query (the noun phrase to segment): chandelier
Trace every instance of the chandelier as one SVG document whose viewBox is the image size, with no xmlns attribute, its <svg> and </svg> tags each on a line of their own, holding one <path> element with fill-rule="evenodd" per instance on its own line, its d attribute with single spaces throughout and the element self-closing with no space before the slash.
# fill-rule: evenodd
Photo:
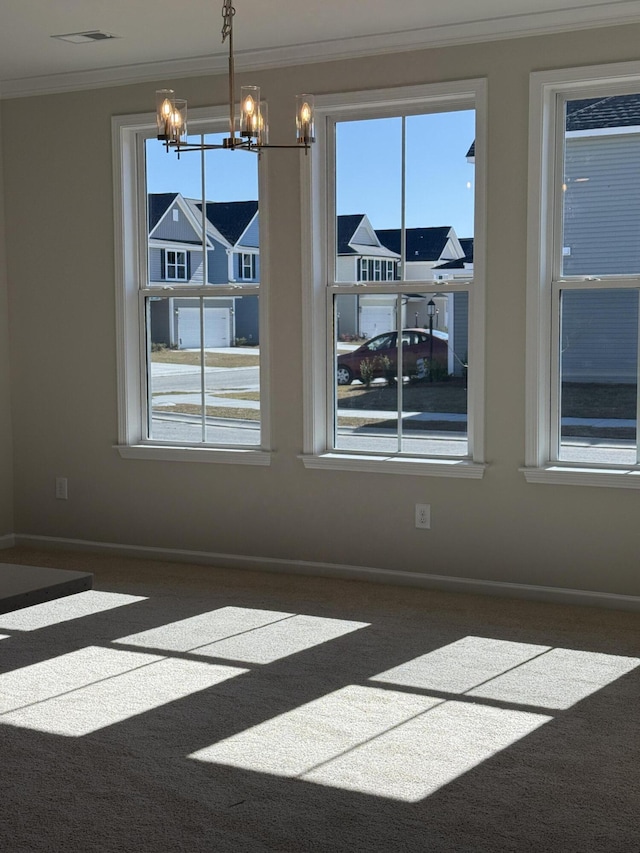
<svg viewBox="0 0 640 853">
<path fill-rule="evenodd" d="M 231 0 L 223 0 L 222 13 L 223 20 L 222 43 L 228 40 L 229 46 L 228 70 L 229 82 L 229 136 L 223 139 L 222 144 L 187 142 L 187 100 L 175 98 L 173 89 L 161 89 L 156 92 L 156 106 L 157 138 L 165 144 L 167 151 L 174 150 L 179 156 L 181 152 L 220 149 L 239 149 L 258 152 L 265 148 L 296 148 L 308 151 L 310 144 L 315 141 L 314 124 L 314 100 L 312 95 L 304 94 L 296 96 L 296 145 L 270 145 L 268 139 L 267 103 L 261 99 L 259 86 L 242 86 L 239 116 L 239 127 L 236 126 L 235 77 L 233 39 L 233 18 L 236 12 Z"/>
</svg>

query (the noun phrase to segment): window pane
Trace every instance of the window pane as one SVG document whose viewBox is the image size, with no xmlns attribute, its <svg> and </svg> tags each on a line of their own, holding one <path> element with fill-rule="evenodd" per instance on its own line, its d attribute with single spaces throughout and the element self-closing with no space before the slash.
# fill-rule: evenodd
<svg viewBox="0 0 640 853">
<path fill-rule="evenodd" d="M 565 157 L 563 189 L 562 275 L 590 275 L 639 274 L 640 268 L 640 172 L 638 165 L 640 158 L 640 94 L 570 100 L 566 104 L 565 143 Z"/>
<path fill-rule="evenodd" d="M 204 442 L 225 445 L 260 445 L 259 348 L 256 344 L 258 324 L 258 296 L 233 298 L 206 298 L 152 297 L 147 300 L 148 327 L 150 331 L 148 377 L 151 406 L 149 437 L 154 440 L 187 443 Z M 234 325 L 245 330 L 250 337 L 237 337 L 238 346 L 230 348 L 229 341 Z"/>
<path fill-rule="evenodd" d="M 336 449 L 374 453 L 406 453 L 424 455 L 463 456 L 467 454 L 467 393 L 468 293 L 413 294 L 336 295 L 334 299 L 335 313 L 335 351 Z M 399 310 L 402 316 L 403 330 L 401 345 L 398 349 L 396 326 Z M 358 329 L 387 328 L 369 336 Z M 428 306 L 430 301 L 436 313 L 429 319 Z M 418 328 L 408 324 L 415 319 L 419 322 Z M 403 368 L 398 371 L 398 358 Z"/>
<path fill-rule="evenodd" d="M 170 281 L 173 294 L 146 298 L 149 405 L 149 439 L 187 444 L 204 443 L 226 446 L 260 446 L 260 415 L 259 318 L 257 288 L 259 281 L 258 167 L 256 154 L 218 150 L 186 153 L 178 160 L 154 140 L 146 141 L 149 224 L 149 287 L 164 286 Z M 193 140 L 220 145 L 223 134 L 210 134 Z M 211 294 L 219 287 L 220 295 L 195 296 L 183 288 L 187 287 Z M 228 288 L 238 282 L 246 283 L 253 291 Z"/>
<path fill-rule="evenodd" d="M 403 151 L 403 119 L 399 117 L 336 123 L 336 232 L 337 236 L 336 281 L 347 282 L 397 279 L 433 281 L 437 274 L 451 277 L 453 269 L 462 270 L 473 237 L 474 185 L 472 146 L 475 132 L 475 111 L 466 110 L 405 117 L 405 142 Z M 400 275 L 403 155 L 405 172 L 405 226 L 407 230 L 407 267 L 404 277 Z"/>
<path fill-rule="evenodd" d="M 636 449 L 638 370 L 638 291 L 625 289 L 564 290 L 561 297 L 561 321 L 560 460 L 633 465 L 636 460 Z"/>
</svg>

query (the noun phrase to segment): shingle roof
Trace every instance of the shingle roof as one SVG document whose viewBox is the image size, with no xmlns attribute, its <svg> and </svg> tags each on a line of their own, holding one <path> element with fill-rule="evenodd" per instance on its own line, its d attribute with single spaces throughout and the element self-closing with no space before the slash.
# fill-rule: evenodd
<svg viewBox="0 0 640 853">
<path fill-rule="evenodd" d="M 599 128 L 610 128 L 636 126 L 640 126 L 640 93 L 599 98 L 571 100 L 567 102 L 566 117 L 566 131 L 585 130 Z"/>
<path fill-rule="evenodd" d="M 206 216 L 210 223 L 228 240 L 231 245 L 235 245 L 255 215 L 258 209 L 258 201 L 237 201 L 233 202 L 206 202 Z M 202 210 L 202 203 L 196 203 L 197 209 Z"/>
<path fill-rule="evenodd" d="M 149 233 L 153 230 L 159 221 L 178 195 L 177 192 L 170 193 L 148 194 L 148 209 Z"/>
<path fill-rule="evenodd" d="M 337 253 L 340 255 L 353 254 L 357 254 L 357 251 L 349 245 L 357 229 L 364 218 L 365 214 L 353 214 L 349 215 L 339 215 L 337 218 Z"/>
<path fill-rule="evenodd" d="M 437 226 L 439 227 L 416 228 L 406 228 L 406 261 L 434 261 L 440 258 L 445 247 L 451 231 L 451 226 Z M 384 229 L 375 231 L 382 244 L 392 251 L 400 254 L 401 248 L 401 229 Z"/>
</svg>

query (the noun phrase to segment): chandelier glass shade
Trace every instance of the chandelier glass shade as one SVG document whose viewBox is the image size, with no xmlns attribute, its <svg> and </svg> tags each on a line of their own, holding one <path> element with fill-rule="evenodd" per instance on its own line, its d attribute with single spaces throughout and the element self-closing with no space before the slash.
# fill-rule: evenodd
<svg viewBox="0 0 640 853">
<path fill-rule="evenodd" d="M 235 86 L 235 64 L 233 48 L 233 18 L 236 12 L 230 0 L 223 0 L 222 15 L 223 19 L 222 42 L 229 41 L 229 135 L 219 144 L 189 142 L 187 136 L 187 101 L 176 97 L 173 89 L 161 89 L 156 91 L 156 106 L 157 138 L 165 144 L 167 151 L 175 150 L 179 155 L 182 151 L 220 149 L 241 149 L 259 152 L 265 148 L 294 148 L 306 150 L 315 140 L 313 95 L 301 94 L 296 97 L 296 143 L 289 145 L 273 145 L 269 143 L 269 127 L 266 101 L 261 99 L 260 86 L 245 85 L 241 87 L 239 109 L 236 115 Z"/>
</svg>

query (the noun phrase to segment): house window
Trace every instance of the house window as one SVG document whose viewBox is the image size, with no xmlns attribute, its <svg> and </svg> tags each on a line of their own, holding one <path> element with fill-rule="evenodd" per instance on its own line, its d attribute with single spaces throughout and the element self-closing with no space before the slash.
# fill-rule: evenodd
<svg viewBox="0 0 640 853">
<path fill-rule="evenodd" d="M 239 257 L 239 275 L 241 279 L 256 279 L 256 255 L 249 253 L 241 253 Z"/>
<path fill-rule="evenodd" d="M 164 279 L 170 281 L 174 280 L 185 281 L 188 279 L 187 265 L 188 254 L 184 251 L 164 250 Z"/>
<path fill-rule="evenodd" d="M 319 191 L 310 201 L 307 213 L 311 244 L 305 253 L 309 260 L 307 298 L 305 412 L 307 431 L 303 460 L 307 466 L 475 477 L 483 474 L 483 298 L 482 239 L 484 222 L 473 222 L 484 184 L 484 81 L 461 83 L 316 98 L 319 136 L 311 155 L 312 184 Z M 453 224 L 457 236 L 476 240 L 476 265 L 453 283 L 435 282 L 428 266 L 407 260 L 407 230 L 419 228 L 439 234 Z M 475 140 L 475 163 L 469 162 L 468 153 Z M 356 261 L 358 251 L 375 257 Z M 319 251 L 325 234 L 329 251 Z M 472 178 L 476 196 L 466 188 Z M 416 328 L 421 332 L 413 335 L 401 331 Z M 443 196 L 449 206 L 443 214 Z"/>
<path fill-rule="evenodd" d="M 222 150 L 209 150 L 201 157 L 176 158 L 155 139 L 154 115 L 144 118 L 123 116 L 113 119 L 114 147 L 121 152 L 116 167 L 116 190 L 121 238 L 117 269 L 119 338 L 118 373 L 120 403 L 119 452 L 125 457 L 260 464 L 269 464 L 269 433 L 262 401 L 262 370 L 268 341 L 260 333 L 265 327 L 264 285 L 256 280 L 257 253 L 243 256 L 242 269 L 251 273 L 251 281 L 237 285 L 229 259 L 237 253 L 237 242 L 249 235 L 258 243 L 258 158 L 251 156 L 237 158 Z M 198 141 L 221 144 L 226 120 L 223 111 L 193 110 L 190 126 Z M 228 376 L 229 369 L 235 371 L 233 382 Z M 243 186 L 241 197 L 233 188 Z M 242 344 L 242 351 L 230 349 Z"/>
<path fill-rule="evenodd" d="M 611 68 L 605 69 L 602 77 L 590 69 L 533 75 L 532 138 L 543 129 L 532 145 L 531 221 L 535 223 L 538 253 L 532 255 L 529 273 L 529 305 L 534 309 L 529 318 L 527 354 L 529 365 L 527 457 L 524 472 L 529 481 L 635 486 L 640 470 L 637 434 L 638 409 L 640 269 L 640 174 L 637 167 L 640 157 L 640 65 L 630 64 L 621 67 L 627 72 L 611 81 Z"/>
</svg>

